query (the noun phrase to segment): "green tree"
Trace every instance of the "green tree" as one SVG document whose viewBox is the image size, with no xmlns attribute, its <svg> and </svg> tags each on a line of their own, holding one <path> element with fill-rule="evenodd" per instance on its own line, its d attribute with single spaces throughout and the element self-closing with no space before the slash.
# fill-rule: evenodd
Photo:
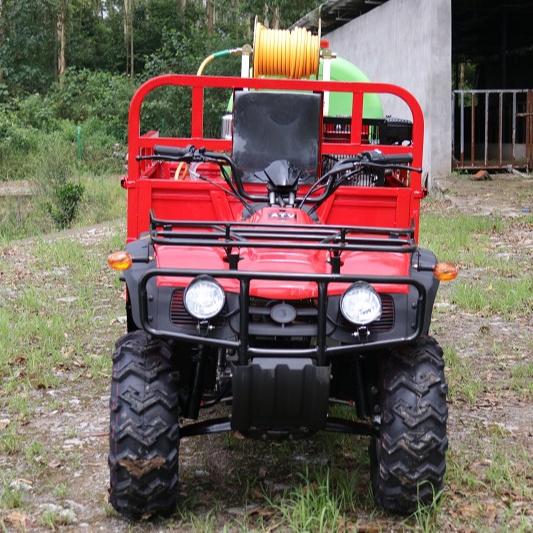
<svg viewBox="0 0 533 533">
<path fill-rule="evenodd" d="M 125 56 L 123 46 L 122 31 L 119 18 L 116 14 L 108 15 L 104 8 L 104 3 L 100 1 L 96 4 L 96 0 L 85 0 L 72 3 L 67 30 L 68 47 L 67 52 L 67 66 L 79 69 L 102 70 L 117 74 L 124 71 Z"/>
<path fill-rule="evenodd" d="M 12 94 L 25 94 L 45 89 L 55 80 L 56 26 L 55 0 L 3 0 L 0 21 L 0 32 L 2 39 L 0 50 L 0 63 L 2 67 L 3 79 Z"/>
</svg>

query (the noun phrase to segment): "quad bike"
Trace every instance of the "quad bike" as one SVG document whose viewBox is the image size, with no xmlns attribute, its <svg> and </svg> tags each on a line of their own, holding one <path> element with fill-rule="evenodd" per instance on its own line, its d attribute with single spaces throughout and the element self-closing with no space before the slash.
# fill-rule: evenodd
<svg viewBox="0 0 533 533">
<path fill-rule="evenodd" d="M 370 436 L 371 480 L 376 502 L 386 509 L 406 514 L 442 490 L 445 467 L 447 411 L 443 351 L 428 333 L 439 281 L 454 278 L 453 267 L 438 263 L 433 253 L 418 246 L 420 200 L 426 195 L 421 183 L 423 120 L 419 105 L 409 92 L 389 84 L 315 80 L 166 75 L 148 81 L 135 93 L 130 110 L 128 175 L 122 182 L 129 195 L 126 250 L 110 255 L 109 264 L 121 272 L 126 286 L 127 334 L 117 341 L 113 361 L 110 409 L 110 502 L 121 513 L 132 518 L 170 512 L 177 502 L 179 444 L 182 438 L 233 430 L 248 438 L 306 438 L 322 430 Z M 191 131 L 189 137 L 161 137 L 155 132 L 139 132 L 142 100 L 154 89 L 164 86 L 191 88 Z M 409 140 L 399 143 L 386 139 L 387 120 L 366 119 L 363 106 L 366 94 L 388 94 L 404 101 L 412 115 Z M 232 122 L 229 135 L 216 139 L 204 137 L 203 120 L 205 89 L 222 89 L 231 93 Z M 336 93 L 349 94 L 350 114 L 342 117 L 325 114 L 325 100 Z M 357 422 L 331 417 L 328 409 L 333 403 L 353 404 Z M 201 410 L 221 402 L 230 406 L 228 416 L 198 421 Z"/>
</svg>

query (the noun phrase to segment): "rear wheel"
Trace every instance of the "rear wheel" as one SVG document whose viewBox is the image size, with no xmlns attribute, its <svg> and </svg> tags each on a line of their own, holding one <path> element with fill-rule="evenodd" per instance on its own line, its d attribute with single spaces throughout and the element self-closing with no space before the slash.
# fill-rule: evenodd
<svg viewBox="0 0 533 533">
<path fill-rule="evenodd" d="M 446 398 L 447 390 L 444 373 L 443 351 L 432 337 L 423 337 L 412 345 L 393 351 L 383 362 L 381 378 L 381 419 L 379 439 L 375 438 L 371 444 L 371 472 L 374 494 L 378 504 L 390 511 L 408 514 L 417 508 L 418 502 L 428 503 L 443 490 L 443 477 L 445 470 L 445 455 L 448 445 L 446 434 L 447 410 Z"/>
<path fill-rule="evenodd" d="M 171 350 L 166 342 L 152 338 L 141 330 L 126 334 L 117 342 L 114 354 L 110 406 L 110 450 L 109 454 L 110 482 L 109 501 L 117 511 L 131 518 L 137 518 L 166 513 L 173 509 L 177 500 L 179 429 L 178 375 L 173 366 Z"/>
</svg>

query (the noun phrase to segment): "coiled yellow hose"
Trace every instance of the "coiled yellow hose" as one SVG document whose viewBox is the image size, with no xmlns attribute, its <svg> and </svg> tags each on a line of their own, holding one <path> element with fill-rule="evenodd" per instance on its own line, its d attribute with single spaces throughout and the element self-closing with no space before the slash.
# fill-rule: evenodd
<svg viewBox="0 0 533 533">
<path fill-rule="evenodd" d="M 254 77 L 265 76 L 279 76 L 292 79 L 308 78 L 312 75 L 318 76 L 320 48 L 320 38 L 303 28 L 298 27 L 291 31 L 287 30 L 273 30 L 265 28 L 261 23 L 256 22 L 254 33 L 254 56 L 253 67 Z"/>
</svg>

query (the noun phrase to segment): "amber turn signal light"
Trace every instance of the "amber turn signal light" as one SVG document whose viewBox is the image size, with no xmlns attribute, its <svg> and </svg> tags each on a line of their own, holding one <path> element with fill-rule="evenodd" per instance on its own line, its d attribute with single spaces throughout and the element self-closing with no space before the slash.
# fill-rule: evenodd
<svg viewBox="0 0 533 533">
<path fill-rule="evenodd" d="M 125 251 L 119 251 L 113 253 L 108 256 L 108 263 L 110 267 L 116 270 L 121 271 L 126 270 L 130 268 L 133 262 L 133 258 L 132 258 L 131 254 Z"/>
<path fill-rule="evenodd" d="M 458 274 L 458 269 L 454 264 L 448 263 L 437 263 L 433 269 L 434 275 L 438 280 L 443 281 L 448 281 L 452 280 L 456 278 Z"/>
</svg>

